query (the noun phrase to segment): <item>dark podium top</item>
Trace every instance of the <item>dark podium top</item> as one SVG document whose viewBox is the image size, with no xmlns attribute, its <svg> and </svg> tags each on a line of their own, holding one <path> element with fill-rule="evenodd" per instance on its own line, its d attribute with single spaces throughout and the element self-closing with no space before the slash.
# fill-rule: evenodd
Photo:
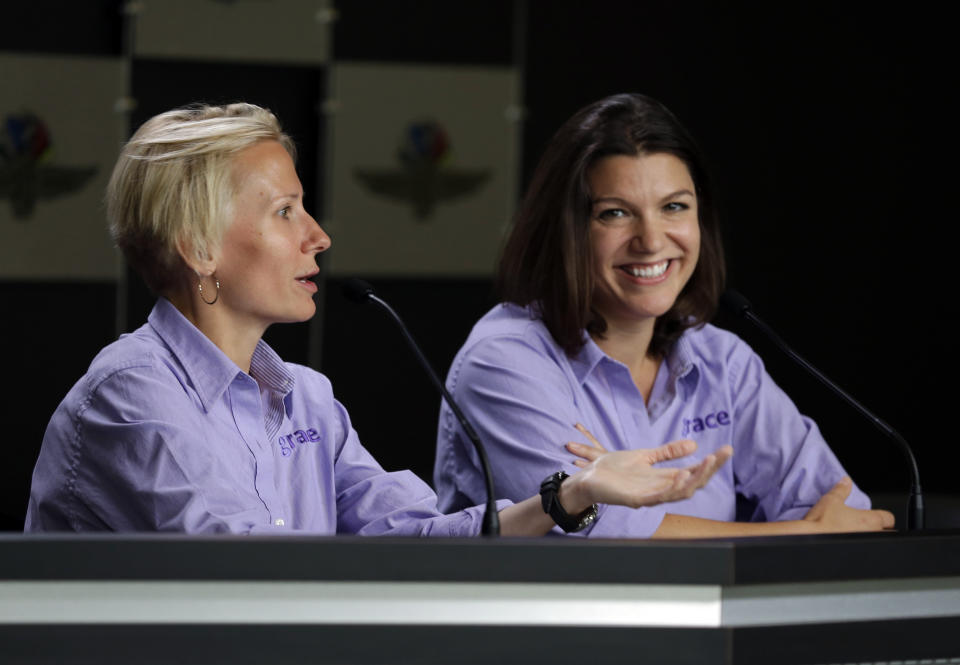
<svg viewBox="0 0 960 665">
<path fill-rule="evenodd" d="M 0 663 L 625 663 L 871 663 L 927 659 L 960 663 L 960 531 L 905 533 L 681 541 L 542 539 L 406 539 L 339 537 L 194 537 L 167 535 L 0 535 Z"/>
</svg>

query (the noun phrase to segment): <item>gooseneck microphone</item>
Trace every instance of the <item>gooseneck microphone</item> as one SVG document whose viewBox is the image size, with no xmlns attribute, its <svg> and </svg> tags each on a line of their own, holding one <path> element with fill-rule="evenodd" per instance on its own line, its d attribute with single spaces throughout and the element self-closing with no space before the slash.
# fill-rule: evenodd
<svg viewBox="0 0 960 665">
<path fill-rule="evenodd" d="M 887 423 L 874 414 L 825 375 L 799 355 L 782 340 L 771 327 L 753 313 L 751 304 L 742 294 L 729 289 L 721 297 L 721 304 L 732 312 L 750 321 L 784 353 L 868 420 L 878 429 L 898 444 L 908 460 L 912 477 L 907 512 L 907 530 L 919 530 L 924 528 L 924 506 L 918 468 L 912 449 L 903 437 Z"/>
<path fill-rule="evenodd" d="M 357 303 L 373 302 L 386 312 L 396 323 L 414 354 L 457 419 L 461 427 L 473 445 L 480 460 L 485 482 L 487 498 L 482 524 L 481 533 L 486 536 L 497 536 L 500 532 L 499 517 L 494 497 L 494 488 L 487 455 L 478 435 L 433 369 L 401 319 L 391 306 L 374 294 L 373 286 L 361 279 L 350 279 L 344 284 L 343 293 L 350 300 Z"/>
</svg>

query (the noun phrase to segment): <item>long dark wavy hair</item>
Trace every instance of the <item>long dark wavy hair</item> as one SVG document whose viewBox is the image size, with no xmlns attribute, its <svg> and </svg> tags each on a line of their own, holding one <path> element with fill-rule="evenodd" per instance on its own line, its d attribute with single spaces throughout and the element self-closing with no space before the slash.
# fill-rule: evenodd
<svg viewBox="0 0 960 665">
<path fill-rule="evenodd" d="M 657 319 L 649 352 L 663 356 L 687 328 L 702 325 L 714 315 L 725 278 L 725 266 L 716 210 L 703 155 L 690 134 L 664 105 L 642 94 L 617 94 L 588 105 L 570 118 L 554 135 L 536 169 L 501 254 L 496 284 L 502 301 L 534 306 L 557 343 L 571 356 L 578 352 L 586 341 L 585 332 L 602 337 L 608 324 L 592 307 L 595 279 L 590 233 L 591 198 L 587 177 L 592 166 L 608 156 L 668 153 L 682 160 L 690 172 L 696 191 L 701 242 L 697 267 L 669 311 Z"/>
</svg>

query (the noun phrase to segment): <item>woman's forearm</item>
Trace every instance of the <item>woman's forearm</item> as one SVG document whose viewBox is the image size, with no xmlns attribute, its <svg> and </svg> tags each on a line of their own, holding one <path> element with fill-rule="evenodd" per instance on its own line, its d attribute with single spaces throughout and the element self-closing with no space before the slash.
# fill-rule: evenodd
<svg viewBox="0 0 960 665">
<path fill-rule="evenodd" d="M 653 533 L 652 538 L 660 539 L 707 538 L 802 534 L 821 533 L 825 531 L 815 521 L 797 520 L 774 522 L 728 522 L 675 514 L 666 514 L 658 529 Z"/>
<path fill-rule="evenodd" d="M 543 511 L 539 495 L 512 505 L 500 511 L 499 516 L 502 536 L 538 536 L 546 534 L 554 525 L 553 520 Z"/>
<path fill-rule="evenodd" d="M 502 536 L 543 536 L 555 526 L 553 519 L 543 511 L 541 496 L 537 495 L 510 506 L 499 512 Z M 584 484 L 584 475 L 579 473 L 566 479 L 560 486 L 557 496 L 561 506 L 571 515 L 577 515 L 586 510 L 591 504 L 588 494 L 588 489 Z"/>
</svg>

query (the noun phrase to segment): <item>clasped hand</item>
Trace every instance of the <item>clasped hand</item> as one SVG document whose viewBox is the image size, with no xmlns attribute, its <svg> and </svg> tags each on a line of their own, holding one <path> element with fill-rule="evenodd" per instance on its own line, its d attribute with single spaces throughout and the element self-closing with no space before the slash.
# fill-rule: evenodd
<svg viewBox="0 0 960 665">
<path fill-rule="evenodd" d="M 894 527 L 895 519 L 893 514 L 886 510 L 874 509 L 857 509 L 844 504 L 850 494 L 853 486 L 852 481 L 849 477 L 845 477 L 821 497 L 819 501 L 811 508 L 803 519 L 813 524 L 816 532 L 834 533 L 839 532 L 868 531 L 888 530 Z"/>
</svg>

